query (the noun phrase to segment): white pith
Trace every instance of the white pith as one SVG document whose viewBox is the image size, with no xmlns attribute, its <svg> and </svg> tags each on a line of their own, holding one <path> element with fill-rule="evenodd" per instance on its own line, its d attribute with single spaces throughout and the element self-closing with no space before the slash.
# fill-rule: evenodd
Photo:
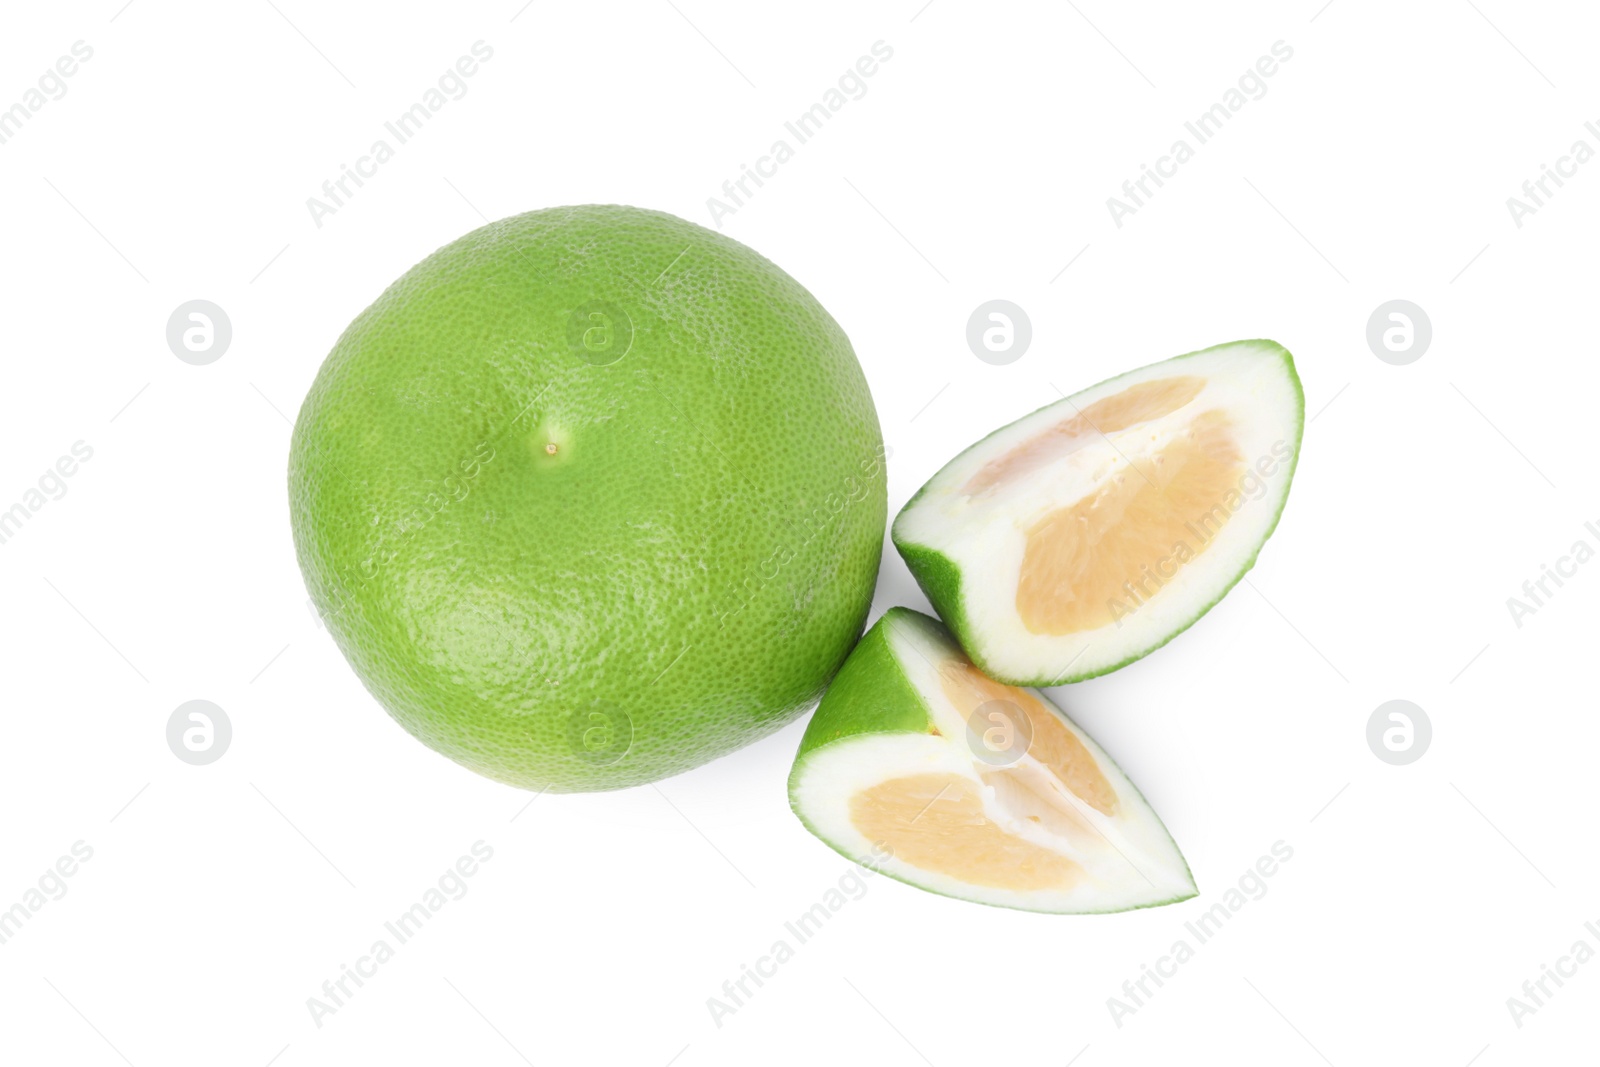
<svg viewBox="0 0 1600 1067">
<path fill-rule="evenodd" d="M 1141 368 L 1077 394 L 1019 420 L 952 461 L 931 480 L 919 498 L 894 520 L 895 542 L 922 546 L 946 556 L 960 572 L 964 636 L 974 657 L 995 677 L 1053 684 L 1091 676 L 1138 657 L 1190 623 L 1231 585 L 1256 553 L 1283 506 L 1298 446 L 1301 414 L 1299 392 L 1282 350 L 1270 343 L 1241 342 Z M 1144 465 L 1187 429 L 1197 414 L 1216 409 L 1228 414 L 1246 470 L 1267 459 L 1274 466 L 1259 497 L 1244 499 L 1213 538 L 1192 558 L 1150 596 L 1122 602 L 1132 611 L 1098 628 L 1059 636 L 1030 631 L 1019 615 L 1015 598 L 1030 529 L 1050 512 L 1084 499 L 1109 478 L 1142 478 L 1130 464 Z M 986 465 L 1097 401 L 1140 383 L 1180 375 L 1204 378 L 1205 386 L 1193 400 L 1165 416 L 1111 433 L 978 497 L 962 489 Z"/>
<path fill-rule="evenodd" d="M 966 717 L 945 695 L 938 674 L 941 664 L 966 657 L 942 629 L 911 615 L 889 618 L 886 635 L 897 662 L 929 708 L 937 734 L 926 732 L 859 735 L 828 744 L 807 756 L 793 789 L 796 806 L 815 833 L 841 851 L 896 877 L 941 894 L 1000 906 L 1058 913 L 1118 911 L 1187 898 L 1196 890 L 1182 857 L 1155 813 L 1107 754 L 1063 714 L 1058 717 L 1086 747 L 1117 797 L 1112 816 L 1104 815 L 1066 789 L 1047 767 L 1027 755 L 1004 772 L 976 758 L 968 746 Z M 981 797 L 985 816 L 1005 832 L 1072 859 L 1085 873 L 1068 888 L 1019 890 L 980 885 L 903 861 L 864 833 L 851 818 L 850 801 L 859 792 L 895 778 L 932 773 L 954 774 L 973 782 Z M 1021 777 L 1029 778 L 1038 792 L 1017 788 Z M 1042 798 L 1040 792 L 1055 797 L 1056 810 Z M 1076 817 L 1062 818 L 1061 806 L 1069 807 Z M 1069 833 L 1051 828 L 1076 823 Z"/>
</svg>

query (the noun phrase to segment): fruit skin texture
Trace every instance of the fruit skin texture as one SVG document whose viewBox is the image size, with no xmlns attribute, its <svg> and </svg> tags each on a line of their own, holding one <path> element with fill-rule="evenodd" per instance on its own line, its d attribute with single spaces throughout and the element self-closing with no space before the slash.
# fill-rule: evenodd
<svg viewBox="0 0 1600 1067">
<path fill-rule="evenodd" d="M 945 554 L 903 538 L 895 527 L 891 528 L 892 541 L 934 609 L 972 660 L 991 678 L 1009 685 L 1049 687 L 1081 681 L 1112 673 L 1154 652 L 1188 629 L 1226 596 L 1254 565 L 1260 551 L 1276 529 L 1289 496 L 1286 492 L 1254 551 L 1239 572 L 1211 600 L 1198 608 L 1188 622 L 1144 649 L 1117 662 L 1093 670 L 1061 676 L 1015 677 L 987 662 L 963 604 L 962 571 Z M 1183 359 L 1235 345 L 1254 345 L 1274 349 L 1284 363 L 1297 399 L 1297 418 L 1293 454 L 1283 477 L 1290 483 L 1297 468 L 1304 425 L 1304 392 L 1289 351 L 1271 340 L 1255 339 L 1214 346 L 1165 361 L 1180 373 Z M 979 448 L 1007 427 L 1001 427 L 954 457 L 950 463 Z M 902 508 L 900 516 L 910 510 L 930 487 L 931 479 Z M 1117 375 L 1089 388 L 1097 388 L 1125 375 Z M 1036 410 L 1053 406 L 1058 400 Z"/>
<path fill-rule="evenodd" d="M 888 642 L 887 629 L 897 617 L 927 617 L 907 608 L 893 607 L 863 636 L 826 693 L 804 732 L 790 781 L 793 786 L 803 762 L 816 748 L 862 733 L 930 732 L 934 727 L 930 709 L 900 667 L 896 657 Z M 805 822 L 804 816 L 797 807 L 796 814 Z"/>
<path fill-rule="evenodd" d="M 666 214 L 617 205 L 540 210 L 487 225 L 438 250 L 392 285 L 346 329 L 316 377 L 295 424 L 288 469 L 292 525 L 299 561 L 314 602 L 356 674 L 396 721 L 426 744 L 483 775 L 525 788 L 578 791 L 631 787 L 690 769 L 777 730 L 814 702 L 847 655 L 870 609 L 886 515 L 885 457 L 874 404 L 846 334 L 809 293 L 778 267 L 734 240 Z"/>
<path fill-rule="evenodd" d="M 857 864 L 870 862 L 831 842 L 806 816 L 798 795 L 809 760 L 830 746 L 866 734 L 924 734 L 938 731 L 931 708 L 906 675 L 887 637 L 889 627 L 907 623 L 943 629 L 938 621 L 912 609 L 893 606 L 863 636 L 825 694 L 802 737 L 788 783 L 791 809 L 808 831 L 841 855 Z M 1173 844 L 1191 888 L 1168 898 L 1139 905 L 1078 914 L 1100 914 L 1162 906 L 1198 896 L 1188 866 Z M 894 870 L 873 864 L 878 872 L 926 892 L 962 900 L 971 899 L 942 892 L 898 875 Z M 1131 781 L 1127 786 L 1141 804 L 1148 804 Z M 1017 906 L 972 899 L 973 903 L 1005 908 Z M 1053 709 L 1054 704 L 1042 693 L 1036 695 Z M 1172 839 L 1163 826 L 1169 844 Z"/>
</svg>

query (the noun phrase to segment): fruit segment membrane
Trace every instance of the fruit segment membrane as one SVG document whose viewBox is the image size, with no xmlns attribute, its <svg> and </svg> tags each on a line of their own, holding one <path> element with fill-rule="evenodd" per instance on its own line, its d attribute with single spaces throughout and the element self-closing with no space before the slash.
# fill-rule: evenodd
<svg viewBox="0 0 1600 1067">
<path fill-rule="evenodd" d="M 963 487 L 962 492 L 971 495 L 986 493 L 1001 485 L 1021 478 L 1085 446 L 1093 444 L 1108 435 L 1169 415 L 1194 399 L 1204 389 L 1205 379 L 1192 375 L 1183 375 L 1135 384 L 1116 394 L 1096 401 L 981 468 Z"/>
<path fill-rule="evenodd" d="M 1116 622 L 1109 606 L 1115 599 L 1150 598 L 1175 571 L 1156 573 L 1151 568 L 1171 556 L 1175 545 L 1186 544 L 1181 563 L 1203 551 L 1228 513 L 1211 511 L 1243 474 L 1245 465 L 1230 418 L 1219 409 L 1202 409 L 1160 449 L 1138 460 L 1123 457 L 1091 492 L 1038 518 L 1025 530 L 1026 546 L 1014 601 L 1021 622 L 1032 633 L 1062 636 L 1096 629 Z M 1207 384 L 1201 376 L 1179 375 L 1139 383 L 1091 404 L 982 467 L 962 489 L 979 498 L 1086 447 L 1115 448 L 1108 436 L 1172 415 L 1196 399 Z M 1197 522 L 1208 523 L 1208 533 L 1195 548 L 1187 546 L 1186 527 Z"/>
<path fill-rule="evenodd" d="M 1118 813 L 1118 797 L 1086 745 L 1030 692 L 991 681 L 963 660 L 949 659 L 937 669 L 943 695 L 966 721 L 998 707 L 1015 722 L 1026 717 L 1027 751 L 1013 766 L 991 767 L 982 763 L 979 780 L 951 773 L 925 773 L 892 778 L 857 792 L 849 804 L 852 821 L 869 840 L 886 843 L 903 862 L 975 885 L 1008 890 L 1071 889 L 1089 876 L 1081 859 L 1105 849 L 1105 838 L 1090 812 L 1109 819 Z M 1058 845 L 1053 848 L 1010 832 L 986 815 L 981 787 L 993 789 L 995 800 L 1015 818 L 1031 823 L 1040 833 L 1029 835 Z"/>
</svg>

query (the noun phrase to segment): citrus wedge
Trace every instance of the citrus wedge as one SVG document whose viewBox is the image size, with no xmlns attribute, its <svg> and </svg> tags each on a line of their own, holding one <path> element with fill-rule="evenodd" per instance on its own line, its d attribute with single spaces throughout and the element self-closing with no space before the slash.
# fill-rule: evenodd
<svg viewBox="0 0 1600 1067">
<path fill-rule="evenodd" d="M 1111 759 L 1041 693 L 994 682 L 979 672 L 940 623 L 915 611 L 894 607 L 877 622 L 856 647 L 821 702 L 803 738 L 789 781 L 791 807 L 811 832 L 844 855 L 918 888 L 984 904 L 1053 913 L 1112 912 L 1171 903 L 1194 896 L 1197 890 L 1186 864 L 1156 813 Z"/>
<path fill-rule="evenodd" d="M 1272 341 L 1252 340 L 1217 346 L 1131 371 L 1036 411 L 987 437 L 948 463 L 908 503 L 893 522 L 893 540 L 917 581 L 973 660 L 992 677 L 1017 684 L 1056 685 L 1104 674 L 1141 658 L 1189 627 L 1243 577 L 1279 520 L 1298 458 L 1303 424 L 1303 395 L 1290 353 Z"/>
</svg>

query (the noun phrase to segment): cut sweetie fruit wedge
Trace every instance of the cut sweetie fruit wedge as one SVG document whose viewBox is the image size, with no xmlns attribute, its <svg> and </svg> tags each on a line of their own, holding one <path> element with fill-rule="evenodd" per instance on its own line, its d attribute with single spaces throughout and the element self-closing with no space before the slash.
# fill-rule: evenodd
<svg viewBox="0 0 1600 1067">
<path fill-rule="evenodd" d="M 789 781 L 791 806 L 808 829 L 835 850 L 896 879 L 936 893 L 995 906 L 1054 913 L 1113 912 L 1177 902 L 1197 894 L 1186 863 L 1156 813 L 1108 755 L 1040 693 L 994 682 L 979 672 L 940 623 L 910 609 L 893 608 L 863 637 L 826 693 L 804 735 Z"/>
<path fill-rule="evenodd" d="M 1298 458 L 1304 418 L 1303 395 L 1290 353 L 1270 340 L 1250 340 L 1221 345 L 1131 371 L 1041 409 L 994 433 L 950 461 L 905 505 L 892 526 L 893 541 L 922 589 L 973 660 L 990 676 L 1017 684 L 1054 686 L 1108 673 L 1157 649 L 1196 621 L 1244 576 L 1279 520 Z"/>
</svg>

